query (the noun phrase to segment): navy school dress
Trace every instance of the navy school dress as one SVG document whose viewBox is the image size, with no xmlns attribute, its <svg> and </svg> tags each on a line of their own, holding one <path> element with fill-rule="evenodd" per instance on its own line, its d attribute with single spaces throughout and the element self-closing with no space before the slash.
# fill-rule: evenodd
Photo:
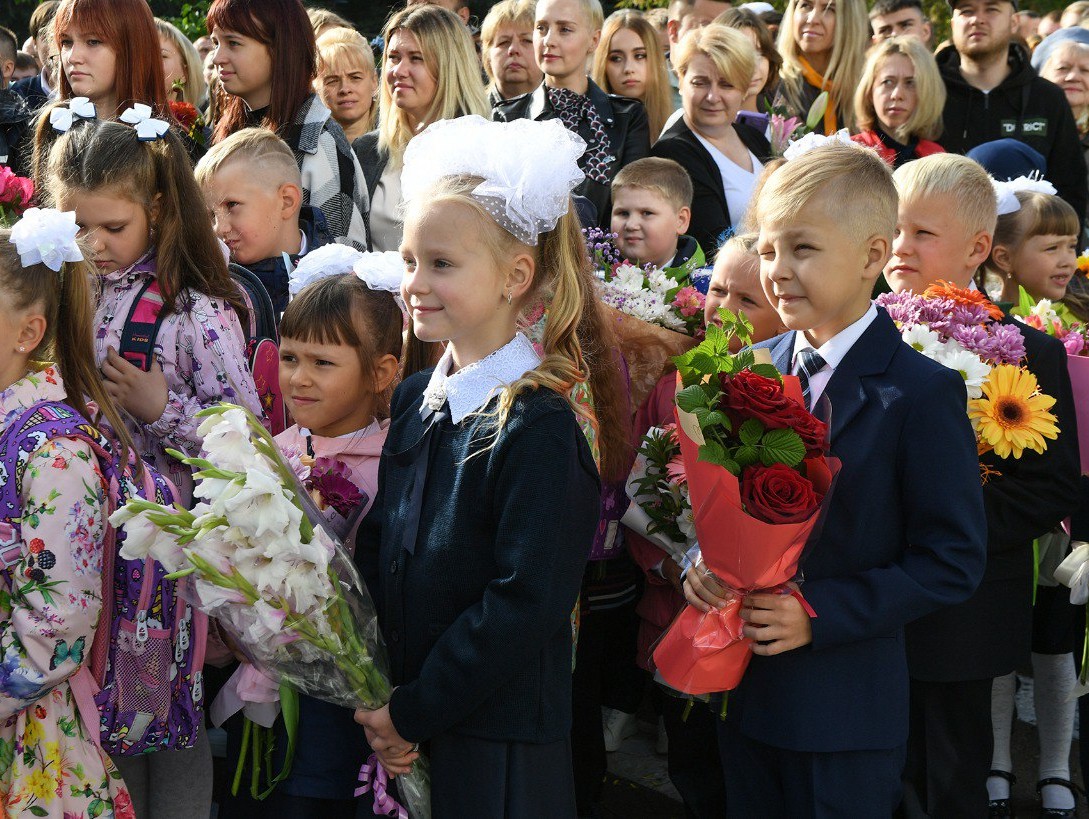
<svg viewBox="0 0 1089 819">
<path fill-rule="evenodd" d="M 514 401 L 505 425 L 499 431 L 487 413 L 496 409 L 496 388 L 516 380 L 539 363 L 530 343 L 520 334 L 500 350 L 447 378 L 449 350 L 437 367 L 406 379 L 394 393 L 390 427 L 380 467 L 378 496 L 357 537 L 356 560 L 377 604 L 396 688 L 389 707 L 393 724 L 405 741 L 420 742 L 431 763 L 433 817 L 566 817 L 575 815 L 570 749 L 572 640 L 570 620 L 599 516 L 599 479 L 592 456 L 567 399 L 545 388 L 524 392 Z"/>
</svg>

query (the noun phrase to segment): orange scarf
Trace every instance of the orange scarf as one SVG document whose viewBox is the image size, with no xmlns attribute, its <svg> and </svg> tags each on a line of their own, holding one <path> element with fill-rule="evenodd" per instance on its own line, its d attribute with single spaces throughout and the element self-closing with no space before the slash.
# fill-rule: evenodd
<svg viewBox="0 0 1089 819">
<path fill-rule="evenodd" d="M 798 59 L 801 65 L 804 79 L 811 85 L 823 91 L 829 91 L 829 101 L 824 116 L 824 133 L 828 135 L 833 134 L 838 130 L 837 109 L 838 101 L 834 87 L 820 74 L 812 67 L 804 57 L 799 55 Z M 801 114 L 804 119 L 807 115 L 808 111 Z"/>
</svg>

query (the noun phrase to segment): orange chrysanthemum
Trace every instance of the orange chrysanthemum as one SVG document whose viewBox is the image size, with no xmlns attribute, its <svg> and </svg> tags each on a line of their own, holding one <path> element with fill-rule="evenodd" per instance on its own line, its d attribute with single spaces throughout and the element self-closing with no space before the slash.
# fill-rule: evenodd
<svg viewBox="0 0 1089 819">
<path fill-rule="evenodd" d="M 1055 404 L 1055 398 L 1039 392 L 1037 379 L 1030 371 L 1013 365 L 1005 364 L 994 367 L 982 385 L 983 397 L 969 401 L 969 417 L 977 427 L 980 441 L 991 446 L 999 458 L 1020 458 L 1026 448 L 1041 454 L 1047 447 L 1046 439 L 1056 440 L 1059 432 L 1056 416 L 1049 411 Z"/>
<path fill-rule="evenodd" d="M 983 292 L 958 287 L 944 280 L 941 280 L 935 284 L 929 286 L 924 293 L 924 297 L 931 298 L 945 298 L 959 304 L 984 307 L 992 319 L 999 320 L 1003 317 L 1002 310 L 991 302 Z"/>
</svg>

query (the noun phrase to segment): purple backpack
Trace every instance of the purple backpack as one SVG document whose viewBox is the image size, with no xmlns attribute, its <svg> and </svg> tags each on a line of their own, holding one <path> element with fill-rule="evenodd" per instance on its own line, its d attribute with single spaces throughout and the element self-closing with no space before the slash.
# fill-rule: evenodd
<svg viewBox="0 0 1089 819">
<path fill-rule="evenodd" d="M 207 638 L 207 618 L 179 595 L 176 582 L 165 578 L 166 570 L 156 561 L 127 561 L 117 556 L 126 532 L 107 526 L 102 563 L 102 610 L 87 660 L 69 681 L 82 718 L 92 736 L 110 756 L 133 756 L 156 751 L 193 747 L 202 723 L 202 670 Z M 54 438 L 80 439 L 92 448 L 108 486 L 108 514 L 136 496 L 170 506 L 176 493 L 169 481 L 145 463 L 140 478 L 135 455 L 121 465 L 110 442 L 76 410 L 62 403 L 40 402 L 13 419 L 0 438 L 0 570 L 12 582 L 14 567 L 25 555 L 21 534 L 21 487 L 24 468 L 32 454 Z"/>
</svg>

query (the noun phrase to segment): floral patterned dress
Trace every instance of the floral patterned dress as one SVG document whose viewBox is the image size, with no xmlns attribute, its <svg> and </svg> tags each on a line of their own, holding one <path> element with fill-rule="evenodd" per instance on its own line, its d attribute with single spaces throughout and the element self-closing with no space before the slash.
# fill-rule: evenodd
<svg viewBox="0 0 1089 819">
<path fill-rule="evenodd" d="M 87 445 L 69 438 L 50 441 L 32 456 L 25 469 L 21 494 L 24 555 L 10 574 L 0 571 L 0 802 L 4 817 L 50 817 L 54 819 L 82 819 L 86 817 L 134 819 L 135 815 L 125 784 L 108 756 L 95 745 L 78 712 L 68 680 L 88 658 L 101 606 L 101 546 L 106 524 L 105 489 L 98 463 Z M 0 412 L 5 426 L 31 405 L 42 400 L 64 401 L 65 391 L 58 374 L 52 367 L 28 374 L 0 394 Z"/>
<path fill-rule="evenodd" d="M 166 449 L 173 448 L 194 456 L 199 454 L 201 441 L 196 431 L 202 419 L 195 417 L 198 411 L 221 401 L 228 401 L 246 407 L 261 418 L 263 411 L 245 354 L 245 338 L 239 318 L 230 305 L 202 294 L 186 290 L 178 298 L 175 310 L 162 321 L 155 344 L 155 353 L 168 385 L 168 399 L 163 415 L 151 425 L 132 420 L 129 428 L 139 455 L 172 481 L 179 491 L 179 502 L 186 506 L 191 505 L 193 484 L 190 468 L 168 455 Z M 126 319 L 144 283 L 155 274 L 154 251 L 128 268 L 100 276 L 95 320 L 96 332 L 96 360 L 100 367 L 109 347 L 118 348 Z"/>
</svg>

